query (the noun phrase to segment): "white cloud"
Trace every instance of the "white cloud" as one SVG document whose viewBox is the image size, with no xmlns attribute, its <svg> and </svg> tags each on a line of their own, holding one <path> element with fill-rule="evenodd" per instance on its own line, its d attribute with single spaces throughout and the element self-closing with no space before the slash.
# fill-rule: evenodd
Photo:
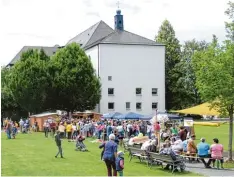
<svg viewBox="0 0 234 177">
<path fill-rule="evenodd" d="M 0 46 L 1 50 L 0 55 L 0 64 L 3 65 L 8 63 L 24 45 L 37 45 L 52 46 L 56 44 L 63 45 L 69 40 L 76 35 L 100 20 L 104 21 L 112 27 L 114 24 L 114 17 L 117 6 L 117 0 L 30 0 L 0 0 Z M 212 34 L 216 34 L 220 40 L 224 40 L 225 36 L 224 22 L 226 19 L 224 12 L 226 10 L 228 0 L 141 0 L 120 0 L 120 7 L 124 16 L 125 29 L 148 38 L 153 39 L 157 33 L 160 25 L 164 19 L 168 19 L 172 24 L 178 38 L 181 42 L 195 38 L 199 40 L 211 40 Z"/>
</svg>

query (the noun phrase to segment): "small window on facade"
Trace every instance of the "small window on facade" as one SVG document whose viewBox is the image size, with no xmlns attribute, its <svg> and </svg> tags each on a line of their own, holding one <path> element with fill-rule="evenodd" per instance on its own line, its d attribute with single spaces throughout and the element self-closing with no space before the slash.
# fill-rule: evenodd
<svg viewBox="0 0 234 177">
<path fill-rule="evenodd" d="M 137 110 L 141 110 L 142 108 L 142 103 L 138 102 L 137 104 L 136 102 L 136 108 Z"/>
<path fill-rule="evenodd" d="M 114 103 L 113 102 L 109 102 L 108 105 L 108 109 L 110 110 L 114 110 Z"/>
<path fill-rule="evenodd" d="M 142 93 L 142 89 L 140 88 L 136 88 L 136 95 L 141 95 Z"/>
<path fill-rule="evenodd" d="M 157 109 L 158 105 L 158 103 L 157 102 L 153 102 L 152 105 L 152 109 Z"/>
<path fill-rule="evenodd" d="M 152 95 L 157 95 L 158 93 L 158 89 L 156 88 L 152 88 Z"/>
<path fill-rule="evenodd" d="M 108 88 L 108 95 L 114 95 L 114 88 Z"/>
<path fill-rule="evenodd" d="M 130 110 L 130 102 L 126 102 L 126 109 L 129 110 Z"/>
<path fill-rule="evenodd" d="M 112 81 L 112 76 L 108 76 L 108 81 Z"/>
<path fill-rule="evenodd" d="M 119 25 L 120 24 L 123 22 L 119 21 Z"/>
</svg>

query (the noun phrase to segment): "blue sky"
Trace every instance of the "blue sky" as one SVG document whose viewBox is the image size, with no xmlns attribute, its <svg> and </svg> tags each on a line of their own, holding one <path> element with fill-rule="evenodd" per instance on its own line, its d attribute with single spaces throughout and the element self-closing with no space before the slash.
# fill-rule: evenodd
<svg viewBox="0 0 234 177">
<path fill-rule="evenodd" d="M 114 17 L 117 6 L 117 0 L 0 0 L 0 65 L 6 65 L 17 53 L 24 45 L 33 46 L 53 46 L 57 44 L 64 45 L 74 36 L 101 20 L 102 20 L 112 27 L 114 26 Z M 220 41 L 225 40 L 225 32 L 224 23 L 227 19 L 223 12 L 227 9 L 227 4 L 228 0 L 119 0 L 121 9 L 124 16 L 124 22 L 125 30 L 141 35 L 150 39 L 154 39 L 163 20 L 168 19 L 173 26 L 177 37 L 181 43 L 187 40 L 194 39 L 211 41 L 212 34 L 216 34 Z"/>
</svg>

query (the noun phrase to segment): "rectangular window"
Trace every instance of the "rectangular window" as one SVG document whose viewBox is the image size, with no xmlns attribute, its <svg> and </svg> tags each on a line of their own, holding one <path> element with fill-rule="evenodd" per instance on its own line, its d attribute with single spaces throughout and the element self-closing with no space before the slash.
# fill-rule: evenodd
<svg viewBox="0 0 234 177">
<path fill-rule="evenodd" d="M 114 88 L 108 88 L 108 95 L 114 95 Z"/>
<path fill-rule="evenodd" d="M 136 95 L 141 95 L 142 93 L 142 89 L 140 88 L 136 88 Z"/>
<path fill-rule="evenodd" d="M 114 103 L 113 102 L 109 102 L 108 105 L 108 109 L 110 110 L 114 110 Z"/>
<path fill-rule="evenodd" d="M 108 81 L 112 81 L 112 76 L 108 76 Z"/>
<path fill-rule="evenodd" d="M 158 93 L 158 89 L 156 88 L 152 88 L 152 95 L 157 95 Z"/>
<path fill-rule="evenodd" d="M 158 103 L 157 102 L 153 102 L 152 105 L 152 109 L 157 109 L 158 105 Z"/>
<path fill-rule="evenodd" d="M 129 110 L 130 110 L 130 102 L 126 102 L 126 109 Z"/>
<path fill-rule="evenodd" d="M 136 102 L 136 108 L 137 110 L 141 110 L 142 108 L 142 103 L 138 102 L 137 104 Z"/>
</svg>

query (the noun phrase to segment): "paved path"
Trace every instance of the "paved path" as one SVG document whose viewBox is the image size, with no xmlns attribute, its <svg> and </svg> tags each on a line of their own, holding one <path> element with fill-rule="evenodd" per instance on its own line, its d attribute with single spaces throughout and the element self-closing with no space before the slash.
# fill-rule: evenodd
<svg viewBox="0 0 234 177">
<path fill-rule="evenodd" d="M 200 174 L 206 176 L 234 176 L 234 169 L 219 169 L 221 170 L 215 169 L 216 168 L 210 169 L 204 168 L 204 165 L 201 163 L 186 163 L 187 170 L 192 172 Z"/>
</svg>

